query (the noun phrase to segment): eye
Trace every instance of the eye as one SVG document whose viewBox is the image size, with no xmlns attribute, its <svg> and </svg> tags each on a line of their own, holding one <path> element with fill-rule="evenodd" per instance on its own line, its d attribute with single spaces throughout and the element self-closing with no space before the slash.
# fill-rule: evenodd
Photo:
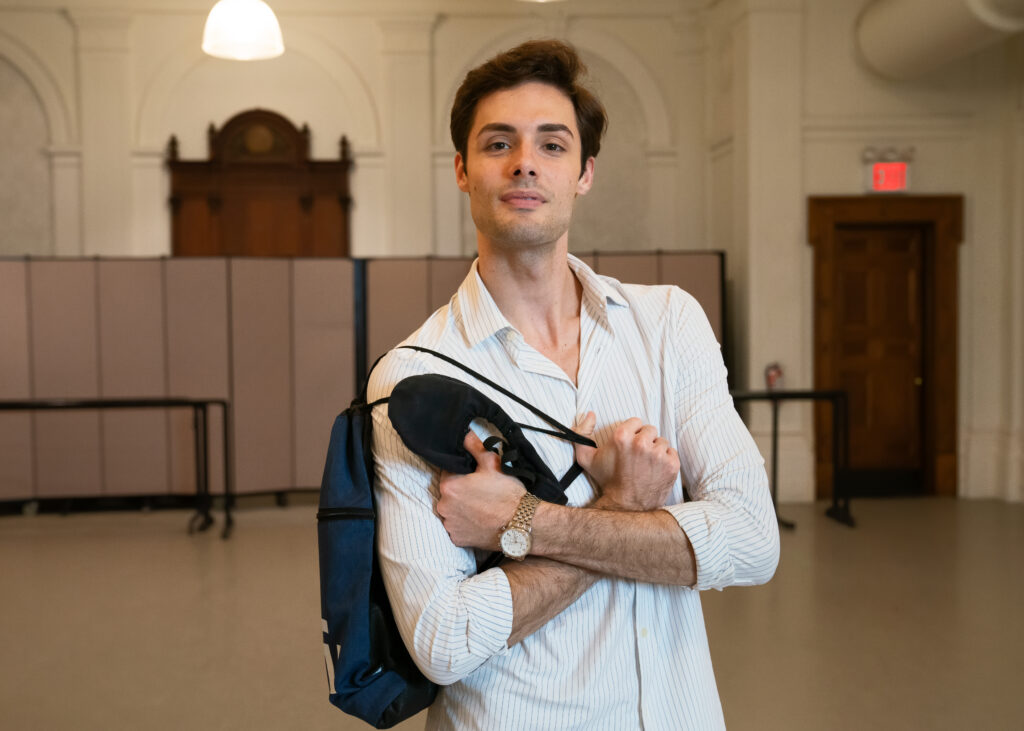
<svg viewBox="0 0 1024 731">
<path fill-rule="evenodd" d="M 543 145 L 544 150 L 550 152 L 561 152 L 566 150 L 560 143 L 554 142 L 548 142 Z"/>
<path fill-rule="evenodd" d="M 509 143 L 505 141 L 495 141 L 488 144 L 486 149 L 491 150 L 505 150 L 510 149 Z"/>
</svg>

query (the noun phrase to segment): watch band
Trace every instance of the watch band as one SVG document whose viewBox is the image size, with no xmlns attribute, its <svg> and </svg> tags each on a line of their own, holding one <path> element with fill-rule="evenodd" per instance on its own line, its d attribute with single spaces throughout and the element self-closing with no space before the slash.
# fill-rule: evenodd
<svg viewBox="0 0 1024 731">
<path fill-rule="evenodd" d="M 534 516 L 536 510 L 541 501 L 539 498 L 531 493 L 526 492 L 521 499 L 513 516 L 509 523 L 502 529 L 517 528 L 530 533 L 532 529 L 532 523 Z"/>
</svg>

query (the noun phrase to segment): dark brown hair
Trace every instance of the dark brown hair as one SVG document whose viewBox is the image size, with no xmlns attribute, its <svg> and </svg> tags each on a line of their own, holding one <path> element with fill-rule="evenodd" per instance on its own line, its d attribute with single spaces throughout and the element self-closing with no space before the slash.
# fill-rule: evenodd
<svg viewBox="0 0 1024 731">
<path fill-rule="evenodd" d="M 582 84 L 580 79 L 588 72 L 573 46 L 559 40 L 535 40 L 526 42 L 493 58 L 468 73 L 456 94 L 451 112 L 450 133 L 455 147 L 465 161 L 470 133 L 479 101 L 489 94 L 530 82 L 538 82 L 552 85 L 566 94 L 573 104 L 581 140 L 581 170 L 587 159 L 598 155 L 602 136 L 607 126 L 606 112 L 599 99 Z"/>
</svg>

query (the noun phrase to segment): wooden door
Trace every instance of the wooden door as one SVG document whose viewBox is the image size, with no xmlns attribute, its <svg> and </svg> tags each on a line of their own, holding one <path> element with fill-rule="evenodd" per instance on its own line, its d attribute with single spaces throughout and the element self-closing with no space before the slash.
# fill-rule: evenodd
<svg viewBox="0 0 1024 731">
<path fill-rule="evenodd" d="M 887 226 L 842 226 L 837 231 L 832 320 L 831 324 L 837 356 L 828 364 L 835 369 L 830 380 L 847 392 L 849 408 L 849 465 L 853 479 L 868 494 L 920 492 L 922 485 L 922 462 L 925 427 L 922 408 L 924 333 L 923 231 L 920 226 L 895 224 Z"/>
<path fill-rule="evenodd" d="M 957 458 L 957 248 L 962 239 L 962 196 L 848 196 L 810 197 L 808 208 L 808 236 L 814 252 L 814 388 L 846 390 L 849 402 L 849 473 L 845 477 L 851 494 L 882 494 L 896 491 L 954 496 L 956 492 Z M 817 497 L 830 498 L 833 472 L 837 468 L 832 449 L 831 415 L 828 404 L 818 403 L 815 408 Z"/>
</svg>

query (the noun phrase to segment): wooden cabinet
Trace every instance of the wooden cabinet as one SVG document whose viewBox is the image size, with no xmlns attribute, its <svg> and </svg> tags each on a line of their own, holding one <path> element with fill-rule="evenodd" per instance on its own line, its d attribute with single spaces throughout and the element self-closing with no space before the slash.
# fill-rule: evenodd
<svg viewBox="0 0 1024 731">
<path fill-rule="evenodd" d="M 176 138 L 172 136 L 167 149 L 167 164 L 171 174 L 172 250 L 175 256 L 254 256 L 323 257 L 346 256 L 349 251 L 349 173 L 352 163 L 347 138 L 340 140 L 340 159 L 334 162 L 309 160 L 310 134 L 307 126 L 299 129 L 283 116 L 268 110 L 255 109 L 237 114 L 218 131 L 212 124 L 208 131 L 209 161 L 179 161 Z"/>
</svg>

